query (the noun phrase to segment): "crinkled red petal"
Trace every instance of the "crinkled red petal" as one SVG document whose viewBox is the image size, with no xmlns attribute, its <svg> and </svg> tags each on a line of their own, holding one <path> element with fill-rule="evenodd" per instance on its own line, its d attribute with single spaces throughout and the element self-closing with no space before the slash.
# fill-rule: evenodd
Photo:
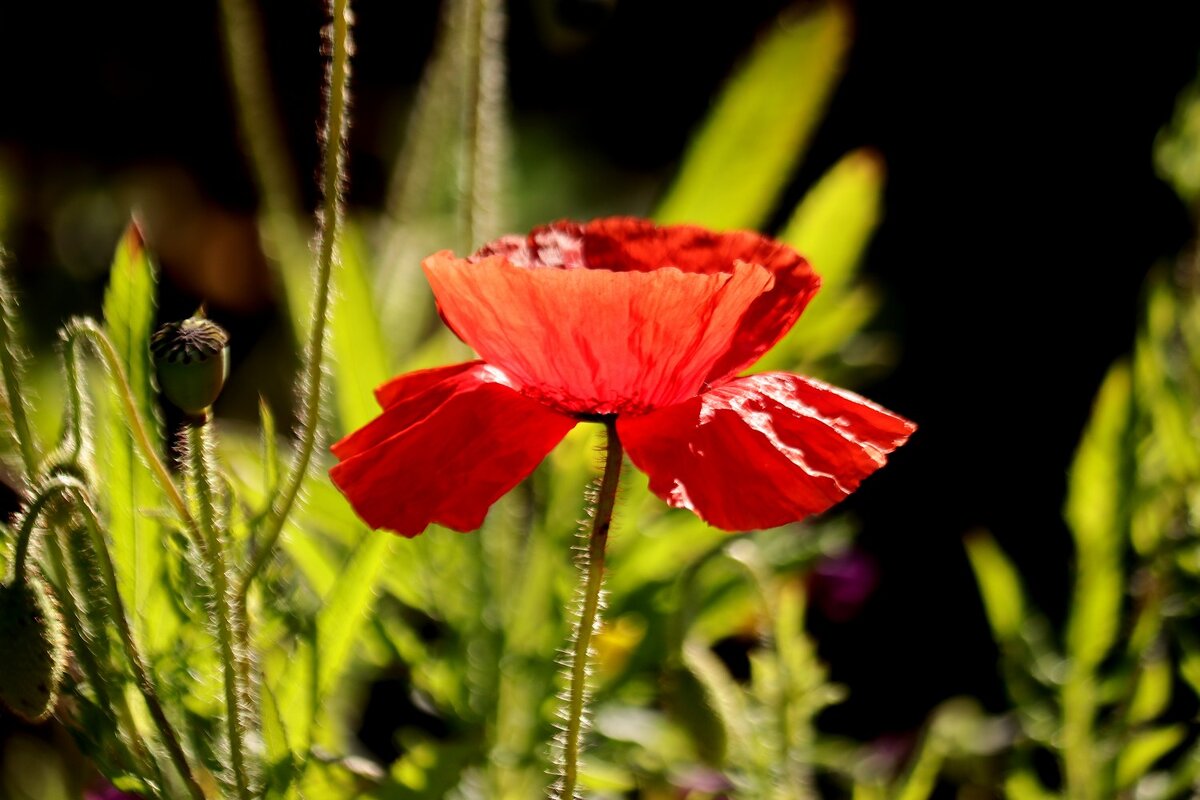
<svg viewBox="0 0 1200 800">
<path fill-rule="evenodd" d="M 772 285 L 772 275 L 760 266 L 740 263 L 727 272 L 696 274 L 669 267 L 646 272 L 578 269 L 537 269 L 515 266 L 499 255 L 476 262 L 456 258 L 447 251 L 427 258 L 423 265 L 445 321 L 485 360 L 499 368 L 527 393 L 571 414 L 637 413 L 682 401 L 701 390 L 714 365 L 725 356 L 747 309 Z"/>
<path fill-rule="evenodd" d="M 685 272 L 705 274 L 730 273 L 738 262 L 760 265 L 775 277 L 775 283 L 757 299 L 747 311 L 730 340 L 726 353 L 712 365 L 705 382 L 715 385 L 751 365 L 790 329 L 819 287 L 819 279 L 805 259 L 788 246 L 751 231 L 714 232 L 694 225 L 657 226 L 649 220 L 627 217 L 611 217 L 584 223 L 561 221 L 536 228 L 527 236 L 506 236 L 487 245 L 474 256 L 475 260 L 497 255 L 518 266 L 533 268 L 588 269 L 647 272 L 671 265 Z"/>
<path fill-rule="evenodd" d="M 641 416 L 618 418 L 618 432 L 633 463 L 649 475 L 651 490 L 674 507 L 690 509 L 715 527 L 733 531 L 780 526 L 824 511 L 848 495 L 863 479 L 885 464 L 887 455 L 906 441 L 916 425 L 856 395 L 809 378 L 783 373 L 764 373 L 734 380 L 691 400 Z"/>
<path fill-rule="evenodd" d="M 434 522 L 464 532 L 480 527 L 490 506 L 528 475 L 577 422 L 513 390 L 495 368 L 476 362 L 402 376 L 379 389 L 380 399 L 389 405 L 379 417 L 333 446 L 333 453 L 342 461 L 331 470 L 331 478 L 363 520 L 372 527 L 388 529 L 411 538 Z"/>
</svg>

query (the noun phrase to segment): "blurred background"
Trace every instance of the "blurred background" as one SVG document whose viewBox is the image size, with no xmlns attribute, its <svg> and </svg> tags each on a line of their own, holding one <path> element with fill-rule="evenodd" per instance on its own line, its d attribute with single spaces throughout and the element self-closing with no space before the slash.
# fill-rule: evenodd
<svg viewBox="0 0 1200 800">
<path fill-rule="evenodd" d="M 1005 4 L 921 4 L 853 2 L 853 42 L 843 76 L 804 161 L 791 177 L 772 228 L 845 152 L 865 145 L 877 151 L 887 170 L 884 216 L 861 271 L 882 289 L 884 308 L 872 323 L 889 354 L 890 368 L 867 371 L 861 392 L 919 423 L 917 437 L 845 504 L 860 525 L 858 569 L 869 588 L 850 613 L 816 598 L 808 620 L 833 681 L 848 686 L 848 700 L 823 712 L 821 729 L 863 740 L 911 736 L 942 699 L 972 695 L 994 712 L 1005 708 L 996 651 L 960 540 L 971 530 L 987 527 L 1019 566 L 1035 603 L 1061 624 L 1068 603 L 1071 541 L 1061 517 L 1067 470 L 1107 366 L 1132 347 L 1142 282 L 1152 265 L 1180 251 L 1192 233 L 1188 211 L 1153 171 L 1152 146 L 1200 58 L 1200 4 L 1163 2 L 1081 10 Z M 4 111 L 0 116 L 0 234 L 22 298 L 34 350 L 48 352 L 58 324 L 70 313 L 98 313 L 113 245 L 136 204 L 164 273 L 161 318 L 184 317 L 201 302 L 235 334 L 235 382 L 218 411 L 223 416 L 253 420 L 257 391 L 285 409 L 294 366 L 284 307 L 259 245 L 254 185 L 238 136 L 214 4 L 134 2 L 118 4 L 4 2 L 0 7 Z M 789 2 L 761 0 L 705 5 L 674 0 L 510 0 L 507 52 L 515 184 L 537 190 L 510 195 L 507 219 L 515 231 L 561 216 L 649 215 L 668 187 L 689 139 L 726 77 Z M 435 37 L 439 3 L 357 0 L 348 200 L 352 214 L 380 214 L 412 101 Z M 316 174 L 322 64 L 317 54 L 323 6 L 310 0 L 263 0 L 260 5 L 274 90 L 287 134 L 287 156 L 301 178 Z M 314 179 L 300 181 L 309 208 L 319 200 Z"/>
</svg>

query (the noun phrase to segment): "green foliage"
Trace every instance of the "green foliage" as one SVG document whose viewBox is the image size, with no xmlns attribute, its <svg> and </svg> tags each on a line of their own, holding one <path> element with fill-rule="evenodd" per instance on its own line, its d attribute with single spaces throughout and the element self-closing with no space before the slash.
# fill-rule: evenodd
<svg viewBox="0 0 1200 800">
<path fill-rule="evenodd" d="M 315 293 L 301 255 L 308 228 L 276 149 L 281 134 L 267 113 L 253 21 L 244 2 L 223 2 L 241 121 L 264 202 L 262 229 L 277 261 L 294 329 L 311 328 L 297 441 L 282 436 L 264 403 L 257 432 L 224 420 L 188 432 L 186 486 L 168 470 L 147 343 L 155 311 L 154 267 L 132 227 L 118 246 L 105 299 L 105 325 L 75 321 L 65 330 L 67 453 L 95 452 L 96 468 L 65 489 L 72 513 L 60 520 L 41 559 L 61 598 L 79 668 L 64 687 L 79 713 L 70 719 L 80 744 L 107 777 L 148 797 L 389 798 L 528 798 L 543 794 L 555 722 L 556 659 L 568 635 L 574 571 L 570 558 L 584 489 L 595 473 L 596 429 L 579 425 L 524 484 L 495 506 L 481 532 L 465 536 L 435 528 L 410 541 L 367 530 L 319 469 L 318 422 L 348 432 L 377 414 L 370 391 L 394 372 L 462 358 L 464 348 L 446 332 L 431 333 L 433 308 L 416 268 L 419 256 L 448 245 L 464 251 L 497 232 L 503 172 L 502 12 L 494 0 L 450 1 L 393 182 L 391 217 L 376 230 L 361 222 L 340 227 L 338 136 L 326 142 L 326 195 Z M 624 479 L 611 546 L 606 622 L 595 638 L 594 727 L 580 782 L 596 798 L 637 788 L 647 797 L 678 797 L 688 771 L 705 770 L 731 782 L 740 797 L 815 798 L 819 779 L 861 796 L 928 797 L 954 759 L 990 757 L 996 748 L 995 724 L 969 703 L 940 709 L 912 760 L 891 770 L 870 767 L 869 747 L 823 735 L 818 713 L 841 699 L 805 630 L 807 574 L 818 560 L 847 550 L 854 525 L 841 517 L 733 538 L 652 498 L 642 474 Z M 658 216 L 724 227 L 760 226 L 768 218 L 818 122 L 848 48 L 849 12 L 843 4 L 819 4 L 774 26 L 734 76 L 692 145 Z M 863 332 L 879 301 L 856 272 L 881 216 L 884 170 L 877 155 L 860 150 L 840 160 L 799 204 L 780 236 L 810 255 L 826 286 L 802 323 L 761 366 L 857 376 L 871 341 Z M 383 675 L 393 677 L 433 724 L 396 717 L 394 763 L 369 763 L 351 729 L 369 684 Z M 1015 573 L 995 546 L 978 539 L 971 555 L 987 578 L 990 608 L 1010 639 L 1023 643 L 1029 626 Z M 1162 756 L 1164 691 L 1161 664 L 1148 665 L 1129 711 L 1147 735 L 1124 774 Z M 88 425 L 86 343 L 106 366 L 95 427 Z M 715 644 L 741 643 L 751 672 L 741 681 L 718 656 Z M 44 456 L 17 421 L 4 425 L 18 446 Z M 335 26 L 335 66 L 348 54 L 344 28 Z M 343 98 L 345 70 L 334 66 L 334 93 Z M 3 332 L 15 331 L 12 303 L 6 303 Z M 331 305 L 328 342 L 324 334 L 324 301 Z"/>
<path fill-rule="evenodd" d="M 1061 645 L 1054 644 L 1045 622 L 1022 596 L 1017 571 L 991 540 L 981 536 L 968 540 L 968 550 L 1001 653 L 1001 668 L 1023 733 L 1012 749 L 1005 789 L 1015 798 L 1055 797 L 1027 767 L 1035 751 L 1048 751 L 1059 759 L 1063 770 L 1062 794 L 1069 798 L 1146 797 L 1167 798 L 1192 796 L 1199 788 L 1200 747 L 1192 720 L 1180 712 L 1200 696 L 1194 628 L 1200 609 L 1194 601 L 1198 575 L 1195 511 L 1200 492 L 1200 382 L 1196 378 L 1200 357 L 1200 262 L 1190 253 L 1181 257 L 1173 274 L 1157 269 L 1146 284 L 1143 321 L 1135 339 L 1132 363 L 1116 363 L 1103 382 L 1071 470 L 1065 512 L 1076 549 L 1072 602 Z M 1189 205 L 1196 202 L 1197 110 L 1194 86 L 1182 95 L 1174 120 L 1159 136 L 1156 165 Z M 1192 696 L 1178 695 L 1185 686 Z"/>
<path fill-rule="evenodd" d="M 1154 157 L 1156 168 L 1163 179 L 1169 182 L 1184 201 L 1194 207 L 1200 202 L 1200 79 L 1185 89 L 1177 103 L 1173 119 L 1159 134 L 1155 144 Z"/>
<path fill-rule="evenodd" d="M 802 15 L 784 16 L 732 77 L 690 145 L 675 182 L 655 214 L 661 222 L 691 222 L 715 228 L 753 228 L 762 226 L 815 130 L 838 78 L 849 43 L 849 15 L 845 7 L 837 3 L 818 4 Z"/>
<path fill-rule="evenodd" d="M 857 270 L 881 217 L 885 170 L 877 154 L 859 149 L 845 156 L 806 194 L 778 236 L 806 256 L 821 278 L 821 288 L 796 326 L 753 367 L 756 372 L 798 367 L 803 371 L 845 379 L 848 359 L 839 356 L 858 343 L 867 341 L 861 330 L 874 314 L 880 301 L 871 287 L 857 279 Z"/>
<path fill-rule="evenodd" d="M 164 535 L 163 524 L 150 513 L 166 506 L 166 501 L 143 459 L 138 455 L 136 442 L 123 418 L 122 401 L 115 388 L 102 397 L 99 445 L 104 461 L 104 482 L 107 488 L 106 513 L 122 595 L 129 607 L 137 611 L 135 626 L 154 653 L 175 644 L 180 621 L 175 603 L 171 602 L 162 542 Z M 164 447 L 164 435 L 157 403 L 149 341 L 154 326 L 157 288 L 155 268 L 136 227 L 130 224 L 118 244 L 112 263 L 103 306 L 105 328 L 126 370 L 137 409 L 147 421 L 151 444 L 160 452 Z M 142 620 L 155 619 L 155 625 L 143 627 Z"/>
</svg>

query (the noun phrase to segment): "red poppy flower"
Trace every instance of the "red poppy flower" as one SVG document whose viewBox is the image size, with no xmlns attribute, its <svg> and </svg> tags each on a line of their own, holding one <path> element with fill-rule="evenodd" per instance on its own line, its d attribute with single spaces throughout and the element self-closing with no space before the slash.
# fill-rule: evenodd
<svg viewBox="0 0 1200 800">
<path fill-rule="evenodd" d="M 333 480 L 367 524 L 413 537 L 433 522 L 462 531 L 479 528 L 490 505 L 524 479 L 578 421 L 614 419 L 630 461 L 649 475 L 651 489 L 673 507 L 690 509 L 711 524 L 729 531 L 773 527 L 826 510 L 848 494 L 916 429 L 912 423 L 856 395 L 806 377 L 779 372 L 737 377 L 788 331 L 817 290 L 820 280 L 801 256 L 783 244 L 750 232 L 716 233 L 687 224 L 659 227 L 638 218 L 607 218 L 586 223 L 560 222 L 535 229 L 528 237 L 505 236 L 463 259 L 443 250 L 422 262 L 445 323 L 480 355 L 482 360 L 401 375 L 376 390 L 382 415 L 334 445 Z"/>
</svg>

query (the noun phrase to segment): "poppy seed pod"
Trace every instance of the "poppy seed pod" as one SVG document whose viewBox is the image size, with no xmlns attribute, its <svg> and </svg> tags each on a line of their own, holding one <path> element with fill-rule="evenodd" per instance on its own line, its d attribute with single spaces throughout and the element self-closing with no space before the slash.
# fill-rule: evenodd
<svg viewBox="0 0 1200 800">
<path fill-rule="evenodd" d="M 227 331 L 207 318 L 193 316 L 185 320 L 164 324 L 151 337 L 151 348 L 161 388 L 169 401 L 190 416 L 202 416 L 220 394 L 228 374 L 229 364 Z"/>
<path fill-rule="evenodd" d="M 50 587 L 37 574 L 28 574 L 7 586 L 0 586 L 0 642 L 4 642 L 5 655 L 0 674 L 0 702 L 14 713 L 31 722 L 41 721 L 49 715 L 56 704 L 67 658 L 66 640 L 62 622 Z"/>
</svg>

